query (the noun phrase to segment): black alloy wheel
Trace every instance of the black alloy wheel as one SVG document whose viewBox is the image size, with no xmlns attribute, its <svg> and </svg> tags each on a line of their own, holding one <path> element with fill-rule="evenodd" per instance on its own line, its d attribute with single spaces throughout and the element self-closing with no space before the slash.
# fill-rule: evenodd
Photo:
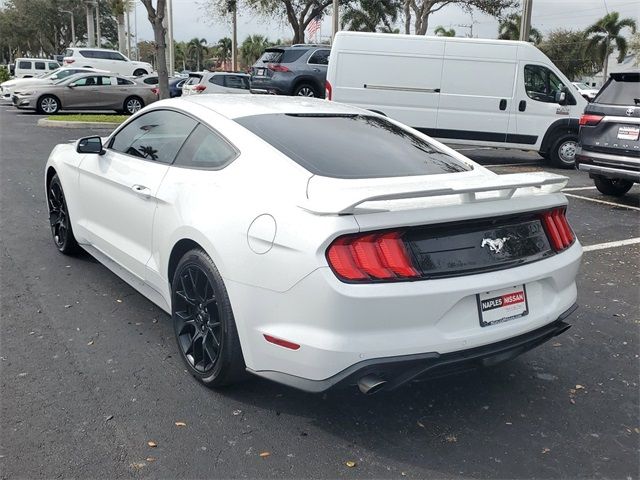
<svg viewBox="0 0 640 480">
<path fill-rule="evenodd" d="M 245 366 L 229 299 L 221 277 L 209 256 L 200 249 L 195 249 L 186 253 L 178 264 L 172 283 L 172 314 L 174 330 L 181 355 L 192 375 L 208 386 L 215 387 L 237 382 L 245 377 Z"/>
<path fill-rule="evenodd" d="M 71 225 L 66 201 L 60 180 L 57 175 L 54 175 L 49 184 L 47 191 L 47 195 L 49 215 L 49 221 L 54 242 L 59 251 L 65 254 L 75 253 L 78 249 L 78 245 L 75 239 Z"/>
</svg>

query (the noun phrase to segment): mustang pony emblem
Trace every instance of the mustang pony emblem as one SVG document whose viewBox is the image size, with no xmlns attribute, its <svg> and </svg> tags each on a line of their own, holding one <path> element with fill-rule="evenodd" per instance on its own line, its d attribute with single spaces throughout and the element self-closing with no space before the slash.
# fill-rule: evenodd
<svg viewBox="0 0 640 480">
<path fill-rule="evenodd" d="M 511 238 L 509 237 L 505 237 L 499 238 L 494 239 L 484 238 L 481 244 L 481 249 L 488 245 L 491 252 L 493 252 L 497 254 L 501 252 L 504 247 L 505 243 Z"/>
</svg>

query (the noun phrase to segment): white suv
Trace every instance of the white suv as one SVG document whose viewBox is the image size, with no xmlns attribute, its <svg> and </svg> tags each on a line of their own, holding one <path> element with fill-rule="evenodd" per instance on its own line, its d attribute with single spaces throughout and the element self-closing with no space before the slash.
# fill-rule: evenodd
<svg viewBox="0 0 640 480">
<path fill-rule="evenodd" d="M 89 48 L 70 48 L 66 50 L 64 60 L 64 66 L 85 67 L 90 67 L 108 71 L 125 76 L 140 76 L 150 74 L 153 70 L 151 64 L 144 62 L 132 61 L 118 51 L 105 49 Z"/>
</svg>

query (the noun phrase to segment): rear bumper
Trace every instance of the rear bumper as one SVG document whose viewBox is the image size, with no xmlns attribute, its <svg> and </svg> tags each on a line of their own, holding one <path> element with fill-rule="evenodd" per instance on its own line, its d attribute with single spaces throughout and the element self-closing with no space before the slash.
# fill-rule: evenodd
<svg viewBox="0 0 640 480">
<path fill-rule="evenodd" d="M 425 380 L 459 373 L 483 367 L 496 365 L 512 359 L 544 343 L 568 329 L 572 326 L 564 321 L 578 308 L 575 303 L 551 323 L 528 333 L 493 344 L 446 354 L 440 354 L 435 352 L 386 358 L 371 359 L 357 363 L 329 378 L 316 381 L 277 372 L 257 372 L 247 369 L 252 373 L 265 378 L 303 390 L 316 393 L 335 387 L 356 385 L 361 378 L 372 375 L 384 381 L 384 390 L 392 390 L 402 385 L 415 380 Z"/>
<path fill-rule="evenodd" d="M 620 179 L 629 180 L 635 182 L 640 182 L 640 158 L 628 156 L 618 155 L 587 151 L 580 149 L 576 154 L 576 162 L 578 169 L 589 173 L 590 177 L 599 176 L 612 179 Z"/>
</svg>

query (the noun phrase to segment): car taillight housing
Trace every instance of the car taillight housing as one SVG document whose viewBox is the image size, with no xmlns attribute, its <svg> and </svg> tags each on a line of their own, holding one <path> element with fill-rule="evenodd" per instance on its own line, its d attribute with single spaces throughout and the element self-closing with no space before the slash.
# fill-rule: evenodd
<svg viewBox="0 0 640 480">
<path fill-rule="evenodd" d="M 567 221 L 564 208 L 558 208 L 543 213 L 540 215 L 540 219 L 543 225 L 552 248 L 557 252 L 564 250 L 574 243 L 575 237 L 572 230 Z"/>
<path fill-rule="evenodd" d="M 325 85 L 325 98 L 328 100 L 332 100 L 332 86 L 330 82 L 326 80 Z"/>
<path fill-rule="evenodd" d="M 289 68 L 280 64 L 270 63 L 267 66 L 268 69 L 275 72 L 290 72 Z"/>
<path fill-rule="evenodd" d="M 155 87 L 151 89 L 152 93 L 156 95 L 159 95 L 160 90 L 158 89 L 160 88 Z"/>
<path fill-rule="evenodd" d="M 594 126 L 598 124 L 599 124 L 603 117 L 602 115 L 587 114 L 583 114 L 580 118 L 579 121 L 579 125 L 582 126 Z"/>
<path fill-rule="evenodd" d="M 395 281 L 413 279 L 421 276 L 416 269 L 402 238 L 404 232 L 398 231 L 385 231 L 341 236 L 332 242 L 326 253 L 327 261 L 338 278 L 347 282 L 362 282 Z"/>
<path fill-rule="evenodd" d="M 197 85 L 193 87 L 193 90 L 199 92 L 201 92 L 205 90 L 206 88 L 206 86 L 201 84 L 197 84 Z"/>
<path fill-rule="evenodd" d="M 62 61 L 66 64 L 71 64 L 75 62 L 75 59 L 67 58 L 66 58 Z"/>
</svg>

